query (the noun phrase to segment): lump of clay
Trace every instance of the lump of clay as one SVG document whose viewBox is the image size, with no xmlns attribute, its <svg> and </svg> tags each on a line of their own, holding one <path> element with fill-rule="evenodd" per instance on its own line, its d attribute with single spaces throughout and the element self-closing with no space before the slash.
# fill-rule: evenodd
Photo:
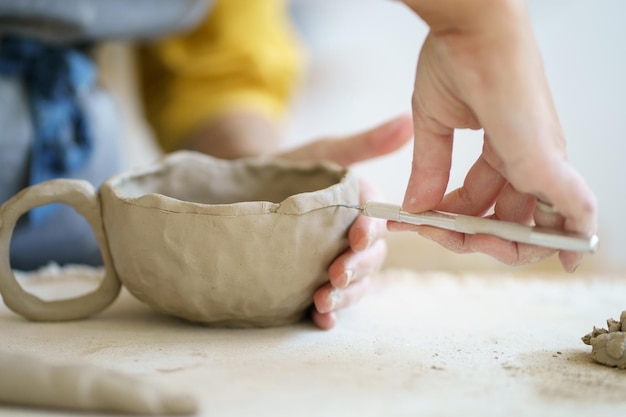
<svg viewBox="0 0 626 417">
<path fill-rule="evenodd" d="M 85 364 L 52 364 L 30 356 L 0 350 L 0 403 L 30 406 L 56 408 L 69 410 L 114 412 L 128 414 L 155 415 L 186 415 L 196 413 L 198 408 L 196 399 L 189 395 L 170 391 L 135 377 Z"/>
<path fill-rule="evenodd" d="M 271 158 L 260 158 L 226 161 L 191 152 L 179 152 L 168 156 L 151 167 L 119 175 L 107 181 L 100 189 L 105 230 L 115 269 L 124 286 L 135 296 L 158 311 L 193 321 L 222 326 L 269 326 L 286 324 L 300 319 L 311 305 L 314 291 L 327 280 L 327 269 L 331 262 L 348 247 L 347 231 L 359 212 L 339 205 L 358 204 L 358 181 L 352 173 L 342 167 L 323 163 L 290 162 Z"/>
<path fill-rule="evenodd" d="M 609 366 L 617 367 L 622 369 L 626 369 L 626 311 L 622 311 L 619 322 L 613 319 L 607 320 L 607 329 L 594 327 L 592 332 L 582 337 L 582 341 L 586 344 L 592 346 L 592 358 L 599 363 Z"/>
</svg>

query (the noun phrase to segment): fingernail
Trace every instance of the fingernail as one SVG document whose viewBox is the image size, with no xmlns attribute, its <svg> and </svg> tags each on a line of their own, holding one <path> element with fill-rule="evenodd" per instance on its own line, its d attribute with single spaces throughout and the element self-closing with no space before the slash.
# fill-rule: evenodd
<svg viewBox="0 0 626 417">
<path fill-rule="evenodd" d="M 536 200 L 536 208 L 541 211 L 545 213 L 555 213 L 558 211 L 557 210 L 554 205 L 553 205 L 542 200 L 538 198 Z"/>
<path fill-rule="evenodd" d="M 399 224 L 395 222 L 391 221 L 388 221 L 387 224 L 387 230 L 390 231 L 396 231 L 401 230 Z"/>
<path fill-rule="evenodd" d="M 579 268 L 581 264 L 579 263 L 581 262 L 578 263 L 572 268 L 570 272 L 572 273 L 576 272 Z"/>
<path fill-rule="evenodd" d="M 329 294 L 329 300 L 328 298 L 329 304 L 328 302 L 329 307 L 327 312 L 330 312 L 334 310 L 341 301 L 343 297 L 343 292 L 339 289 L 334 288 Z"/>
<path fill-rule="evenodd" d="M 345 288 L 349 285 L 353 278 L 354 273 L 353 270 L 349 269 L 345 269 L 343 276 L 344 276 L 344 283 L 342 287 L 341 285 L 341 288 Z"/>
</svg>

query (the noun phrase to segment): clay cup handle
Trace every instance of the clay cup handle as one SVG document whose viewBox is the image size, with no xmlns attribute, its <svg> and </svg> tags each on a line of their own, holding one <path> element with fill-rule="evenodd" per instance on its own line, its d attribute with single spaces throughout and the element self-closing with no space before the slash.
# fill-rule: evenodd
<svg viewBox="0 0 626 417">
<path fill-rule="evenodd" d="M 115 272 L 102 223 L 99 198 L 93 186 L 88 181 L 67 179 L 54 179 L 24 189 L 0 206 L 0 293 L 7 307 L 30 320 L 43 321 L 57 321 L 81 319 L 99 312 L 111 304 L 120 292 L 121 284 Z M 45 301 L 23 290 L 17 281 L 10 265 L 10 242 L 15 225 L 21 215 L 36 207 L 53 203 L 63 203 L 72 207 L 88 221 L 98 242 L 105 269 L 104 276 L 98 288 L 94 291 L 76 298 L 54 301 Z"/>
</svg>

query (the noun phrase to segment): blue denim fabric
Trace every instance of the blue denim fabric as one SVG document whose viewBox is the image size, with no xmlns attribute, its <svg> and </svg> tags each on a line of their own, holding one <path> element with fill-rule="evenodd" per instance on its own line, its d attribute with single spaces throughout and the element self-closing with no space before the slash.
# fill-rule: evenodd
<svg viewBox="0 0 626 417">
<path fill-rule="evenodd" d="M 95 265 L 101 264 L 100 252 L 95 238 L 87 222 L 69 206 L 60 204 L 39 224 L 35 225 L 24 215 L 18 223 L 12 235 L 10 259 L 12 268 L 23 270 L 35 269 L 52 261 L 61 264 L 69 263 Z M 0 204 L 28 185 L 30 152 L 33 135 L 26 98 L 23 90 L 14 79 L 0 76 L 0 179 Z M 93 131 L 93 154 L 84 167 L 71 174 L 68 178 L 85 179 L 97 187 L 106 179 L 119 172 L 121 168 L 123 131 L 119 111 L 111 97 L 105 91 L 95 88 L 80 99 L 80 104 Z"/>
<path fill-rule="evenodd" d="M 96 68 L 89 58 L 78 49 L 73 47 L 46 44 L 40 41 L 13 36 L 7 36 L 0 39 L 0 74 L 10 77 L 17 77 L 25 90 L 30 110 L 34 136 L 31 148 L 29 184 L 34 184 L 51 179 L 65 177 L 85 166 L 91 155 L 93 148 L 93 140 L 89 124 L 79 104 L 79 96 L 93 88 L 96 80 Z M 32 210 L 29 214 L 29 219 L 35 224 L 41 224 L 53 211 L 55 206 L 49 205 Z"/>
</svg>

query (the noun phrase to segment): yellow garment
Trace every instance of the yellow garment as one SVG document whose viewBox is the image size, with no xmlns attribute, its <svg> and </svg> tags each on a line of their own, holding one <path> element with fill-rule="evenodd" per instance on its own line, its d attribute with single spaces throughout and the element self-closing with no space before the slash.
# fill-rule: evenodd
<svg viewBox="0 0 626 417">
<path fill-rule="evenodd" d="M 222 114 L 234 110 L 249 110 L 262 113 L 271 118 L 279 118 L 284 112 L 301 66 L 298 45 L 288 18 L 286 0 L 217 0 L 204 21 L 194 30 L 188 33 L 167 38 L 152 44 L 140 46 L 138 52 L 139 73 L 143 102 L 146 115 L 162 148 L 166 151 L 176 150 L 190 133 Z"/>
</svg>

